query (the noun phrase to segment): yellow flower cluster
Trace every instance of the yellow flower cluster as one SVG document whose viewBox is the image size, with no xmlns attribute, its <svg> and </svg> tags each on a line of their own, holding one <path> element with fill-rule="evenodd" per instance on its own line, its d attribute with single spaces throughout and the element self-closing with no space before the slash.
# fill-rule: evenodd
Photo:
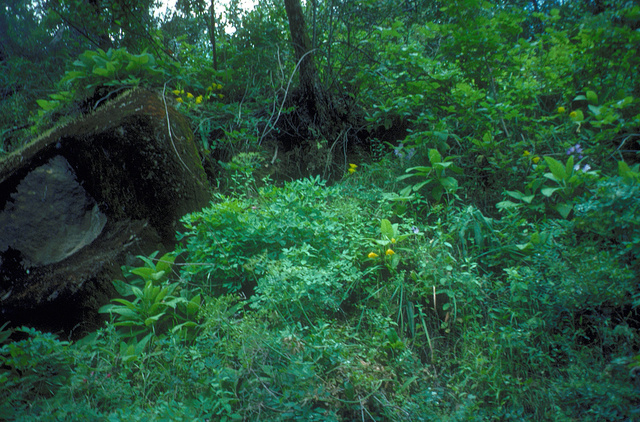
<svg viewBox="0 0 640 422">
<path fill-rule="evenodd" d="M 368 258 L 373 259 L 378 258 L 379 256 L 378 254 L 374 252 L 370 252 L 367 256 Z M 394 255 L 396 253 L 390 248 L 389 248 L 385 251 L 385 255 L 390 256 Z"/>
<path fill-rule="evenodd" d="M 208 96 L 214 96 L 219 98 L 221 99 L 225 96 L 221 93 L 216 94 L 212 92 L 218 89 L 218 91 L 222 89 L 222 85 L 214 82 L 208 87 L 207 88 Z"/>
<path fill-rule="evenodd" d="M 562 114 L 566 112 L 566 111 L 565 107 L 561 106 L 557 108 L 557 110 L 559 114 Z"/>
<path fill-rule="evenodd" d="M 538 156 L 531 156 L 531 153 L 527 150 L 526 149 L 523 153 L 523 157 L 530 157 L 530 160 L 535 164 L 536 164 L 540 161 L 540 157 Z"/>
<path fill-rule="evenodd" d="M 349 168 L 348 171 L 350 174 L 354 174 L 352 173 L 356 172 L 356 170 L 358 166 L 355 164 L 349 164 Z"/>
<path fill-rule="evenodd" d="M 192 102 L 196 104 L 201 104 L 203 100 L 203 96 L 201 95 L 194 97 L 194 95 L 190 92 L 186 92 L 186 97 L 187 101 Z M 185 91 L 176 89 L 171 92 L 176 96 L 176 102 L 184 104 L 186 102 L 183 98 L 184 94 L 185 96 Z"/>
</svg>

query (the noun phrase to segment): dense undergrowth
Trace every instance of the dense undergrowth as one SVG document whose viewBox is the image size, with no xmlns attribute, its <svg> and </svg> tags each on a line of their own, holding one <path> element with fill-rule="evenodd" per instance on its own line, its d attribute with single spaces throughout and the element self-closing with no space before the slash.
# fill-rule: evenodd
<svg viewBox="0 0 640 422">
<path fill-rule="evenodd" d="M 521 5 L 462 0 L 453 7 L 425 8 L 411 15 L 392 14 L 397 2 L 344 2 L 380 25 L 345 14 L 318 16 L 335 23 L 336 32 L 318 30 L 318 38 L 335 37 L 333 44 L 321 44 L 317 53 L 320 79 L 348 97 L 363 126 L 352 131 L 369 134 L 362 142 L 338 148 L 354 138 L 313 139 L 318 150 L 295 163 L 285 157 L 301 157 L 292 145 L 284 152 L 274 117 L 295 121 L 295 108 L 281 102 L 288 78 L 268 34 L 282 33 L 283 11 L 267 1 L 246 16 L 236 36 L 220 47 L 230 55 L 226 71 L 212 70 L 198 43 L 183 43 L 189 59 L 171 69 L 147 53 L 136 55 L 123 50 L 85 52 L 63 79 L 72 84 L 40 104 L 44 126 L 49 112 L 94 88 L 156 87 L 190 118 L 206 164 L 216 167 L 218 184 L 209 207 L 184 217 L 177 250 L 164 256 L 141 257 L 138 268 L 123 268 L 123 280 L 114 282 L 120 296 L 101 309 L 111 320 L 101 329 L 74 343 L 28 328 L 19 329 L 25 340 L 8 342 L 9 331 L 1 331 L 0 418 L 12 420 L 334 420 L 471 421 L 475 420 L 626 421 L 640 420 L 640 171 L 637 163 L 640 85 L 637 75 L 640 7 L 631 2 L 609 1 L 608 11 L 590 14 L 582 2 L 560 2 L 558 8 L 534 12 Z M 390 14 L 381 16 L 378 8 L 387 5 Z M 135 74 L 111 72 L 131 67 Z"/>
<path fill-rule="evenodd" d="M 605 178 L 574 203 L 579 212 L 573 220 L 551 219 L 537 224 L 515 211 L 500 220 L 488 219 L 475 207 L 443 203 L 429 208 L 427 215 L 417 215 L 411 201 L 398 199 L 372 184 L 376 165 L 349 175 L 330 187 L 317 178 L 299 180 L 277 187 L 267 181 L 260 187 L 217 196 L 208 208 L 184 217 L 183 247 L 174 255 L 146 258 L 144 266 L 127 269 L 118 289 L 124 295 L 103 310 L 112 314 L 111 324 L 75 344 L 26 328 L 27 339 L 3 346 L 2 418 L 32 420 L 496 420 L 636 420 L 640 364 L 637 308 L 639 303 L 637 233 L 640 228 L 639 213 L 627 214 L 637 201 L 638 179 Z"/>
</svg>

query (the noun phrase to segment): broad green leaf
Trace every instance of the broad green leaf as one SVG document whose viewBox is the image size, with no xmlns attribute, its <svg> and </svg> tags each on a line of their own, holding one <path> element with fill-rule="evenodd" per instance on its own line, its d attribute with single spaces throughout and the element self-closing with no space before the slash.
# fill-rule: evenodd
<svg viewBox="0 0 640 422">
<path fill-rule="evenodd" d="M 551 173 L 545 173 L 543 176 L 557 183 L 561 183 L 562 180 L 557 178 Z"/>
<path fill-rule="evenodd" d="M 561 190 L 564 188 L 560 187 L 556 187 L 554 188 L 545 188 L 541 189 L 541 192 L 544 196 L 549 197 L 554 193 L 559 190 Z"/>
<path fill-rule="evenodd" d="M 153 278 L 154 273 L 156 272 L 155 268 L 143 267 L 138 267 L 140 268 L 135 268 L 129 271 L 131 272 L 131 273 L 139 276 L 145 280 L 146 281 L 151 279 L 152 280 L 157 280 Z"/>
<path fill-rule="evenodd" d="M 131 290 L 131 285 L 123 281 L 119 280 L 113 280 L 112 283 L 114 286 L 116 290 L 120 295 L 125 297 L 128 296 L 133 295 L 132 288 Z"/>
<path fill-rule="evenodd" d="M 119 298 L 115 298 L 117 299 L 112 299 L 113 302 L 119 303 L 134 311 L 138 309 L 137 305 L 125 299 Z"/>
<path fill-rule="evenodd" d="M 166 313 L 162 312 L 164 313 L 157 314 L 153 316 L 146 318 L 144 322 L 145 326 L 148 327 L 152 325 L 160 319 Z"/>
<path fill-rule="evenodd" d="M 146 345 L 153 336 L 155 334 L 151 333 L 150 333 L 141 340 L 137 344 L 135 347 L 135 351 L 137 355 L 141 354 L 143 351 Z"/>
<path fill-rule="evenodd" d="M 441 154 L 435 149 L 429 149 L 428 152 L 428 157 L 431 164 L 440 163 L 442 160 Z"/>
<path fill-rule="evenodd" d="M 381 232 L 383 236 L 391 240 L 394 236 L 394 232 L 393 227 L 390 221 L 386 219 L 382 219 L 381 222 Z"/>
<path fill-rule="evenodd" d="M 413 185 L 413 191 L 417 192 L 418 191 L 424 186 L 432 182 L 433 181 L 429 179 L 422 182 Z"/>
<path fill-rule="evenodd" d="M 455 192 L 458 188 L 458 184 L 457 180 L 452 177 L 446 177 L 438 180 L 441 185 L 450 193 Z"/>
<path fill-rule="evenodd" d="M 153 272 L 151 275 L 151 279 L 155 281 L 161 280 L 164 275 L 165 275 L 165 271 L 156 271 L 158 272 Z"/>
<path fill-rule="evenodd" d="M 518 191 L 506 191 L 505 193 L 515 199 L 522 200 L 522 198 L 526 195 Z"/>
<path fill-rule="evenodd" d="M 565 171 L 567 175 L 571 175 L 573 173 L 574 161 L 574 157 L 572 154 L 568 159 L 565 167 Z"/>
<path fill-rule="evenodd" d="M 550 170 L 554 177 L 559 180 L 564 180 L 569 176 L 565 170 L 565 166 L 559 161 L 553 158 L 554 157 L 544 156 L 545 161 L 549 167 Z"/>
<path fill-rule="evenodd" d="M 591 104 L 596 105 L 598 104 L 598 96 L 594 91 L 590 91 L 590 90 L 586 92 L 586 98 Z"/>
<path fill-rule="evenodd" d="M 143 300 L 147 300 L 147 303 L 151 302 L 155 302 L 155 299 L 158 294 L 161 290 L 161 286 L 153 286 L 150 281 L 149 281 L 145 287 L 143 293 Z"/>
<path fill-rule="evenodd" d="M 183 297 L 175 297 L 170 300 L 163 302 L 163 304 L 170 308 L 175 309 L 178 304 L 183 303 L 187 303 L 187 299 Z"/>
<path fill-rule="evenodd" d="M 127 318 L 132 319 L 139 319 L 140 317 L 139 313 L 133 310 L 123 307 L 113 307 L 110 312 L 112 312 L 120 315 Z"/>
<path fill-rule="evenodd" d="M 48 111 L 54 110 L 59 104 L 59 102 L 57 101 L 51 101 L 39 99 L 35 101 L 37 102 L 37 103 L 43 110 Z"/>
<path fill-rule="evenodd" d="M 98 309 L 98 312 L 101 313 L 108 313 L 112 311 L 110 310 L 116 306 L 117 305 L 111 304 L 106 304 L 108 305 L 104 305 Z"/>
<path fill-rule="evenodd" d="M 201 295 L 199 294 L 195 296 L 187 303 L 187 312 L 189 315 L 193 315 L 197 313 L 200 310 L 201 306 Z"/>
<path fill-rule="evenodd" d="M 101 76 L 106 78 L 110 78 L 113 76 L 113 72 L 112 72 L 107 69 L 101 67 L 97 67 L 93 69 L 92 73 L 97 74 L 95 75 Z"/>
<path fill-rule="evenodd" d="M 172 266 L 176 258 L 175 254 L 171 253 L 167 253 L 160 258 L 156 265 L 156 270 L 158 271 L 162 271 L 167 272 L 171 271 Z"/>
<path fill-rule="evenodd" d="M 521 206 L 521 204 L 515 203 L 511 201 L 507 200 L 506 201 L 502 201 L 496 204 L 496 207 L 499 209 L 503 209 L 516 208 Z"/>
<path fill-rule="evenodd" d="M 400 181 L 411 177 L 418 176 L 418 174 L 407 174 L 400 176 L 396 178 L 396 181 Z"/>
<path fill-rule="evenodd" d="M 451 162 L 439 162 L 434 164 L 434 167 L 436 167 L 440 168 L 445 169 L 453 165 L 455 163 Z"/>
<path fill-rule="evenodd" d="M 563 218 L 567 219 L 573 207 L 571 204 L 563 203 L 556 205 L 556 209 L 560 214 Z"/>
<path fill-rule="evenodd" d="M 432 167 L 428 166 L 416 166 L 418 167 L 413 167 L 409 168 L 405 171 L 406 173 L 413 172 L 425 174 L 429 173 L 432 169 Z"/>
<path fill-rule="evenodd" d="M 141 289 L 135 286 L 131 286 L 132 293 L 139 299 L 141 299 L 145 296 L 144 295 Z"/>
</svg>

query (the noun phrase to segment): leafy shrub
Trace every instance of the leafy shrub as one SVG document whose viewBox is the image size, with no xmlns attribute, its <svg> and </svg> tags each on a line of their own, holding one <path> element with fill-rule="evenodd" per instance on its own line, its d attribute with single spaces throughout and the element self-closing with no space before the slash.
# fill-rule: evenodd
<svg viewBox="0 0 640 422">
<path fill-rule="evenodd" d="M 605 179 L 594 186 L 589 195 L 585 195 L 576 206 L 576 224 L 578 229 L 586 232 L 588 236 L 592 237 L 617 251 L 621 259 L 632 264 L 636 271 L 640 270 L 640 203 L 638 199 L 640 195 L 640 185 L 633 181 L 626 182 L 622 177 Z"/>
<path fill-rule="evenodd" d="M 84 51 L 73 64 L 73 70 L 68 70 L 60 81 L 60 86 L 70 88 L 50 95 L 50 100 L 41 99 L 37 101 L 43 112 L 55 111 L 69 102 L 76 100 L 82 101 L 93 96 L 98 90 L 102 97 L 93 99 L 92 108 L 96 107 L 110 96 L 126 88 L 132 88 L 140 86 L 155 86 L 160 85 L 164 77 L 164 72 L 156 63 L 152 54 L 146 52 L 136 55 L 128 52 L 126 48 L 105 50 L 100 49 Z"/>
<path fill-rule="evenodd" d="M 193 338 L 193 329 L 197 327 L 197 314 L 200 308 L 201 295 L 191 295 L 188 290 L 179 289 L 179 282 L 170 283 L 170 277 L 175 255 L 169 253 L 154 262 L 157 252 L 148 257 L 139 256 L 146 266 L 125 270 L 125 274 L 131 278 L 129 283 L 117 280 L 113 282 L 116 289 L 123 297 L 111 300 L 117 304 L 109 304 L 100 308 L 99 312 L 116 315 L 114 326 L 123 328 L 122 333 L 123 338 L 133 340 L 130 344 L 122 343 L 121 348 L 122 355 L 126 355 L 125 360 L 135 359 L 144 349 L 148 341 L 153 337 L 161 336 L 169 330 L 180 333 L 187 337 Z"/>
<path fill-rule="evenodd" d="M 251 295 L 260 278 L 270 273 L 270 266 L 289 255 L 300 257 L 303 266 L 307 263 L 326 263 L 340 256 L 346 240 L 351 236 L 349 218 L 357 217 L 356 213 L 349 214 L 346 219 L 331 208 L 330 204 L 340 199 L 340 190 L 336 187 L 328 187 L 318 178 L 290 182 L 282 188 L 271 186 L 260 189 L 258 199 L 237 199 L 218 194 L 209 208 L 187 215 L 182 219 L 187 231 L 178 236 L 183 242 L 186 262 L 182 274 L 187 281 L 203 288 L 208 293 L 233 293 L 241 291 Z"/>
</svg>

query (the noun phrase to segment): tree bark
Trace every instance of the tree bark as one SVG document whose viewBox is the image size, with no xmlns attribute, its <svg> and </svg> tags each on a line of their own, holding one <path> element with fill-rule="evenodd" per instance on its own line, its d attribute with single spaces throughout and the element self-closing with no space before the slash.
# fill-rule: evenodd
<svg viewBox="0 0 640 422">
<path fill-rule="evenodd" d="M 218 70 L 217 58 L 216 45 L 216 29 L 215 6 L 215 0 L 211 0 L 210 13 L 210 38 L 212 46 L 213 66 L 214 70 Z"/>
<path fill-rule="evenodd" d="M 300 0 L 284 0 L 285 8 L 288 19 L 292 42 L 294 49 L 296 61 L 299 62 L 300 87 L 306 95 L 314 95 L 316 79 L 316 72 L 311 45 Z"/>
</svg>

